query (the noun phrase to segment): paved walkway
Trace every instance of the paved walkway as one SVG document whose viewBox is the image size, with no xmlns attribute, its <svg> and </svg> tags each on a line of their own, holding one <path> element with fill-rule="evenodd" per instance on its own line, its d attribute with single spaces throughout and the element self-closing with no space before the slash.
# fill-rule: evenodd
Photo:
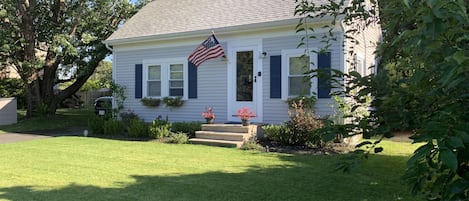
<svg viewBox="0 0 469 201">
<path fill-rule="evenodd" d="M 42 139 L 53 137 L 66 136 L 75 136 L 82 135 L 83 133 L 83 128 L 69 128 L 67 129 L 48 130 L 38 131 L 33 131 L 25 133 L 6 133 L 0 134 L 0 144 L 4 144 L 11 143 L 21 142 L 33 140 Z"/>
<path fill-rule="evenodd" d="M 40 139 L 49 138 L 53 136 L 42 135 L 30 134 L 10 133 L 6 133 L 4 134 L 0 134 L 0 144 L 4 144 L 11 143 L 27 141 Z"/>
</svg>

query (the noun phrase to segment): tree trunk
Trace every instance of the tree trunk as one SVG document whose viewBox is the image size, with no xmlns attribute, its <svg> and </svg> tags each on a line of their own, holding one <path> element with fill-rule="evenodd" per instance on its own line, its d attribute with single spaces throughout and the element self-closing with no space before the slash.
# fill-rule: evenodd
<svg viewBox="0 0 469 201">
<path fill-rule="evenodd" d="M 35 50 L 35 40 L 36 42 L 35 34 L 35 30 L 33 16 L 32 14 L 35 8 L 36 2 L 35 0 L 17 0 L 17 5 L 21 19 L 21 35 L 24 40 L 24 51 L 22 52 L 23 56 L 23 61 L 21 64 L 21 70 L 28 72 L 30 71 L 26 69 L 35 69 L 34 64 L 36 63 Z M 27 76 L 22 79 L 27 81 L 26 83 L 28 96 L 27 100 L 28 104 L 27 109 L 27 117 L 32 117 L 35 106 L 35 100 L 38 94 L 37 95 L 36 81 L 32 80 L 29 84 L 29 76 L 31 73 L 23 73 L 23 77 L 26 74 Z"/>
</svg>

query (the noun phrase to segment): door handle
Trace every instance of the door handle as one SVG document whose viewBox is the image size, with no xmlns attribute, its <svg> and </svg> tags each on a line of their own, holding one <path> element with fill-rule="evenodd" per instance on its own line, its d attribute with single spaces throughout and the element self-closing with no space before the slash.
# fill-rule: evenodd
<svg viewBox="0 0 469 201">
<path fill-rule="evenodd" d="M 254 82 L 257 82 L 257 76 L 254 76 Z"/>
</svg>

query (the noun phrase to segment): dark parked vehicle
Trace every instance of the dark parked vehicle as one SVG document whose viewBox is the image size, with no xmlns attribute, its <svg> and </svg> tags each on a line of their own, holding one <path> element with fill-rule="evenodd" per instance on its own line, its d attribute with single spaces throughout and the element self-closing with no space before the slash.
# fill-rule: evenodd
<svg viewBox="0 0 469 201">
<path fill-rule="evenodd" d="M 109 96 L 104 96 L 106 97 L 100 97 L 96 99 L 94 104 L 95 110 L 95 114 L 100 115 L 108 115 L 112 114 L 112 106 L 113 98 Z"/>
</svg>

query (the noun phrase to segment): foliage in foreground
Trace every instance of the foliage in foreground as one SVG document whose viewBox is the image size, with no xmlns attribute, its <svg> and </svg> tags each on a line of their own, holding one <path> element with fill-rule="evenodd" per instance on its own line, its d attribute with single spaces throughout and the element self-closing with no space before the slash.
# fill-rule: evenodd
<svg viewBox="0 0 469 201">
<path fill-rule="evenodd" d="M 365 5 L 366 1 L 355 1 L 349 6 L 342 1 L 325 5 L 317 5 L 311 1 L 297 0 L 298 5 L 296 13 L 300 15 L 306 15 L 310 18 L 321 18 L 326 15 L 334 16 L 332 25 L 336 23 L 337 16 L 344 16 L 342 23 L 350 25 L 358 25 L 357 20 L 362 20 L 366 23 L 360 25 L 366 26 L 379 22 L 383 29 L 384 40 L 379 46 L 378 55 L 381 59 L 378 74 L 363 77 L 335 72 L 339 82 L 344 79 L 351 82 L 347 85 L 337 87 L 346 89 L 343 95 L 356 100 L 352 111 L 364 103 L 364 97 L 371 95 L 375 97 L 370 105 L 377 110 L 371 112 L 369 117 L 359 119 L 358 124 L 349 124 L 348 128 L 343 130 L 345 136 L 354 131 L 362 132 L 367 137 L 378 133 L 388 135 L 396 129 L 411 128 L 415 133 L 413 137 L 414 142 L 424 143 L 414 154 L 407 164 L 406 180 L 410 183 L 414 194 L 424 194 L 428 200 L 467 200 L 469 196 L 469 133 L 466 126 L 469 121 L 469 83 L 466 79 L 469 75 L 469 18 L 467 14 L 469 7 L 469 1 L 443 0 L 428 1 L 424 0 L 398 0 L 380 1 L 381 13 L 378 13 L 378 1 L 369 1 L 370 5 Z M 332 28 L 324 38 L 326 52 L 334 38 Z M 307 20 L 302 20 L 297 28 L 299 32 L 315 30 L 304 28 Z M 363 27 L 357 27 L 357 29 L 351 29 L 346 33 L 348 39 L 353 38 L 353 34 L 360 31 Z M 381 151 L 374 146 L 369 146 L 376 151 Z M 370 145 L 380 143 L 380 139 L 376 143 L 368 142 Z"/>
<path fill-rule="evenodd" d="M 310 105 L 304 105 L 303 99 L 299 99 L 290 103 L 289 103 L 291 108 L 289 111 L 290 120 L 281 125 L 267 125 L 262 127 L 266 133 L 266 137 L 270 140 L 275 141 L 281 144 L 286 146 L 293 145 L 299 146 L 312 145 L 316 147 L 322 147 L 325 143 L 322 139 L 322 133 L 316 131 L 323 127 L 323 121 L 318 118 L 312 110 Z"/>
</svg>

